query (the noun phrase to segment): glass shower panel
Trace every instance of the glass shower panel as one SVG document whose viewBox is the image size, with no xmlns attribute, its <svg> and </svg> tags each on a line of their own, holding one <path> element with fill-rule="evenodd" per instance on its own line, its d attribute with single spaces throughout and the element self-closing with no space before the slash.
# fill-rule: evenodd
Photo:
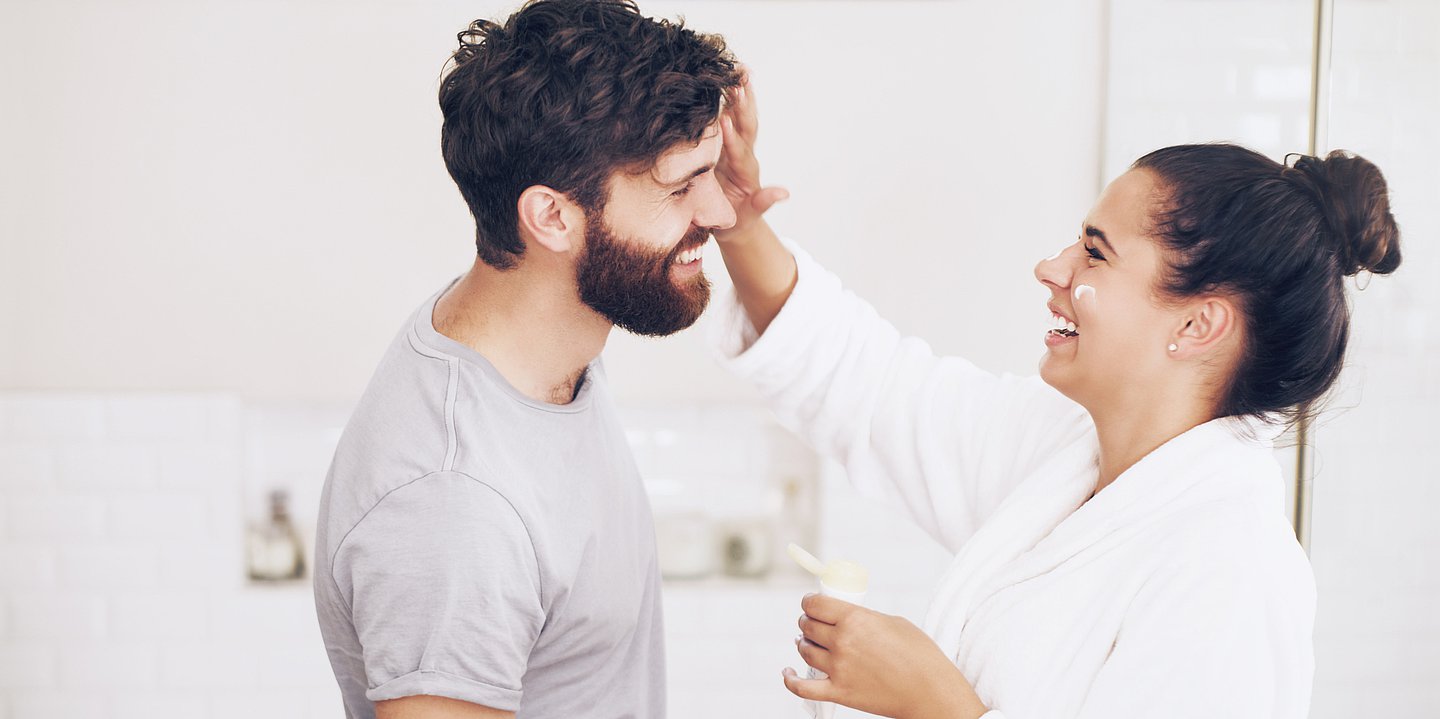
<svg viewBox="0 0 1440 719">
<path fill-rule="evenodd" d="M 1193 142 L 1228 141 L 1241 144 L 1274 158 L 1306 149 L 1309 128 L 1314 0 L 1112 0 L 1110 11 L 1102 181 L 1107 182 L 1120 174 L 1139 156 L 1163 146 Z"/>
<path fill-rule="evenodd" d="M 1135 159 L 1152 150 L 1174 144 L 1219 141 L 1239 143 L 1278 160 L 1291 153 L 1308 149 L 1315 15 L 1315 0 L 1112 0 L 1109 7 L 1106 95 L 1101 176 L 1102 185 L 1122 174 Z M 1296 455 L 1292 440 L 1282 439 L 1276 456 L 1286 474 L 1286 509 L 1294 506 Z"/>
<path fill-rule="evenodd" d="M 1440 524 L 1434 517 L 1440 502 L 1440 471 L 1431 453 L 1440 407 L 1440 292 L 1436 291 L 1440 265 L 1440 151 L 1440 4 L 1430 0 L 1334 0 L 1328 112 L 1322 119 L 1321 150 L 1346 149 L 1370 158 L 1383 170 L 1390 185 L 1392 208 L 1402 231 L 1403 264 L 1392 277 L 1375 277 L 1362 293 L 1351 287 L 1353 323 L 1347 366 L 1329 409 L 1313 427 L 1311 555 L 1319 590 L 1316 635 L 1316 676 L 1312 717 L 1320 719 L 1360 716 L 1440 716 L 1440 559 Z"/>
</svg>

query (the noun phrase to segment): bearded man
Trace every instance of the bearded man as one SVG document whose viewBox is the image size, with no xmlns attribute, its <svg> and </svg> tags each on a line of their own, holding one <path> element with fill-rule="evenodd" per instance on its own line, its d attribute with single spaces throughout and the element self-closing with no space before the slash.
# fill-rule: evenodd
<svg viewBox="0 0 1440 719">
<path fill-rule="evenodd" d="M 476 259 L 469 271 L 422 304 L 388 349 L 346 428 L 327 477 L 317 529 L 314 587 L 319 622 L 349 717 L 664 717 L 665 703 L 660 584 L 652 517 L 598 358 L 613 326 L 653 337 L 678 332 L 698 319 L 710 295 L 699 256 L 712 231 L 731 227 L 736 215 L 714 173 L 722 148 L 719 120 L 723 96 L 740 85 L 741 73 L 721 38 L 642 16 L 629 0 L 534 0 L 502 23 L 478 20 L 465 31 L 440 89 L 443 159 L 476 221 Z"/>
</svg>

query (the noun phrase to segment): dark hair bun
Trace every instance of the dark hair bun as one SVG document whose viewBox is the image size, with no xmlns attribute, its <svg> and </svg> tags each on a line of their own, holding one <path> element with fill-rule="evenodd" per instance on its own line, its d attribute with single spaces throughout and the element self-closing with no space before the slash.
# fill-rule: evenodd
<svg viewBox="0 0 1440 719">
<path fill-rule="evenodd" d="M 1348 277 L 1365 270 L 1378 274 L 1388 274 L 1397 269 L 1401 261 L 1399 229 L 1390 210 L 1387 184 L 1379 168 L 1368 160 L 1337 149 L 1324 158 L 1302 157 L 1294 166 L 1309 182 L 1324 210 L 1336 249 L 1341 272 Z"/>
</svg>

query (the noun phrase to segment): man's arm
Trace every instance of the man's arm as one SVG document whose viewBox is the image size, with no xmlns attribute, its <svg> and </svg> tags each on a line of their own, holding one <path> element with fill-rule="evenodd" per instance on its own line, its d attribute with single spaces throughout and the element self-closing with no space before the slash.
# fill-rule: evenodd
<svg viewBox="0 0 1440 719">
<path fill-rule="evenodd" d="M 514 719 L 516 713 L 494 709 L 476 704 L 448 698 L 425 695 L 419 695 L 378 702 L 375 706 L 377 719 Z"/>
<path fill-rule="evenodd" d="M 363 652 L 367 699 L 376 703 L 420 697 L 449 697 L 455 702 L 516 712 L 522 700 L 521 686 L 530 655 L 545 620 L 537 556 L 524 523 L 512 504 L 491 486 L 461 472 L 431 472 L 387 493 L 348 534 L 336 552 L 332 570 L 341 598 L 350 600 L 350 617 Z M 446 702 L 426 698 L 420 707 L 445 706 Z"/>
</svg>

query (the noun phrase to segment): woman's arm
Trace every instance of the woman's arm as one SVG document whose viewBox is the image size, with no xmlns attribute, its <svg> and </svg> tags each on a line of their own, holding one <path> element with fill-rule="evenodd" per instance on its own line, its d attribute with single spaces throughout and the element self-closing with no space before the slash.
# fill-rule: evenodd
<svg viewBox="0 0 1440 719">
<path fill-rule="evenodd" d="M 764 188 L 759 182 L 759 165 L 753 150 L 758 131 L 758 115 L 747 72 L 744 84 L 731 93 L 721 120 L 724 144 L 719 171 L 722 185 L 736 212 L 736 223 L 731 228 L 714 233 L 740 302 L 756 332 L 762 334 L 785 304 L 796 284 L 797 274 L 795 260 L 763 218 L 763 214 L 777 202 L 787 198 L 789 192 L 779 187 Z"/>
<path fill-rule="evenodd" d="M 717 172 L 736 212 L 736 225 L 717 234 L 735 290 L 716 297 L 711 338 L 728 369 L 750 382 L 765 398 L 780 420 L 824 455 L 840 461 L 858 490 L 900 506 L 928 533 L 954 552 L 1010 492 L 1033 471 L 1034 463 L 1082 437 L 1090 428 L 1082 409 L 1034 378 L 997 377 L 959 358 L 939 358 L 924 341 L 903 335 L 805 253 L 781 243 L 761 215 L 787 193 L 780 188 L 763 188 L 753 148 L 755 125 L 753 94 L 747 86 L 731 96 L 722 124 L 726 143 Z"/>
</svg>

